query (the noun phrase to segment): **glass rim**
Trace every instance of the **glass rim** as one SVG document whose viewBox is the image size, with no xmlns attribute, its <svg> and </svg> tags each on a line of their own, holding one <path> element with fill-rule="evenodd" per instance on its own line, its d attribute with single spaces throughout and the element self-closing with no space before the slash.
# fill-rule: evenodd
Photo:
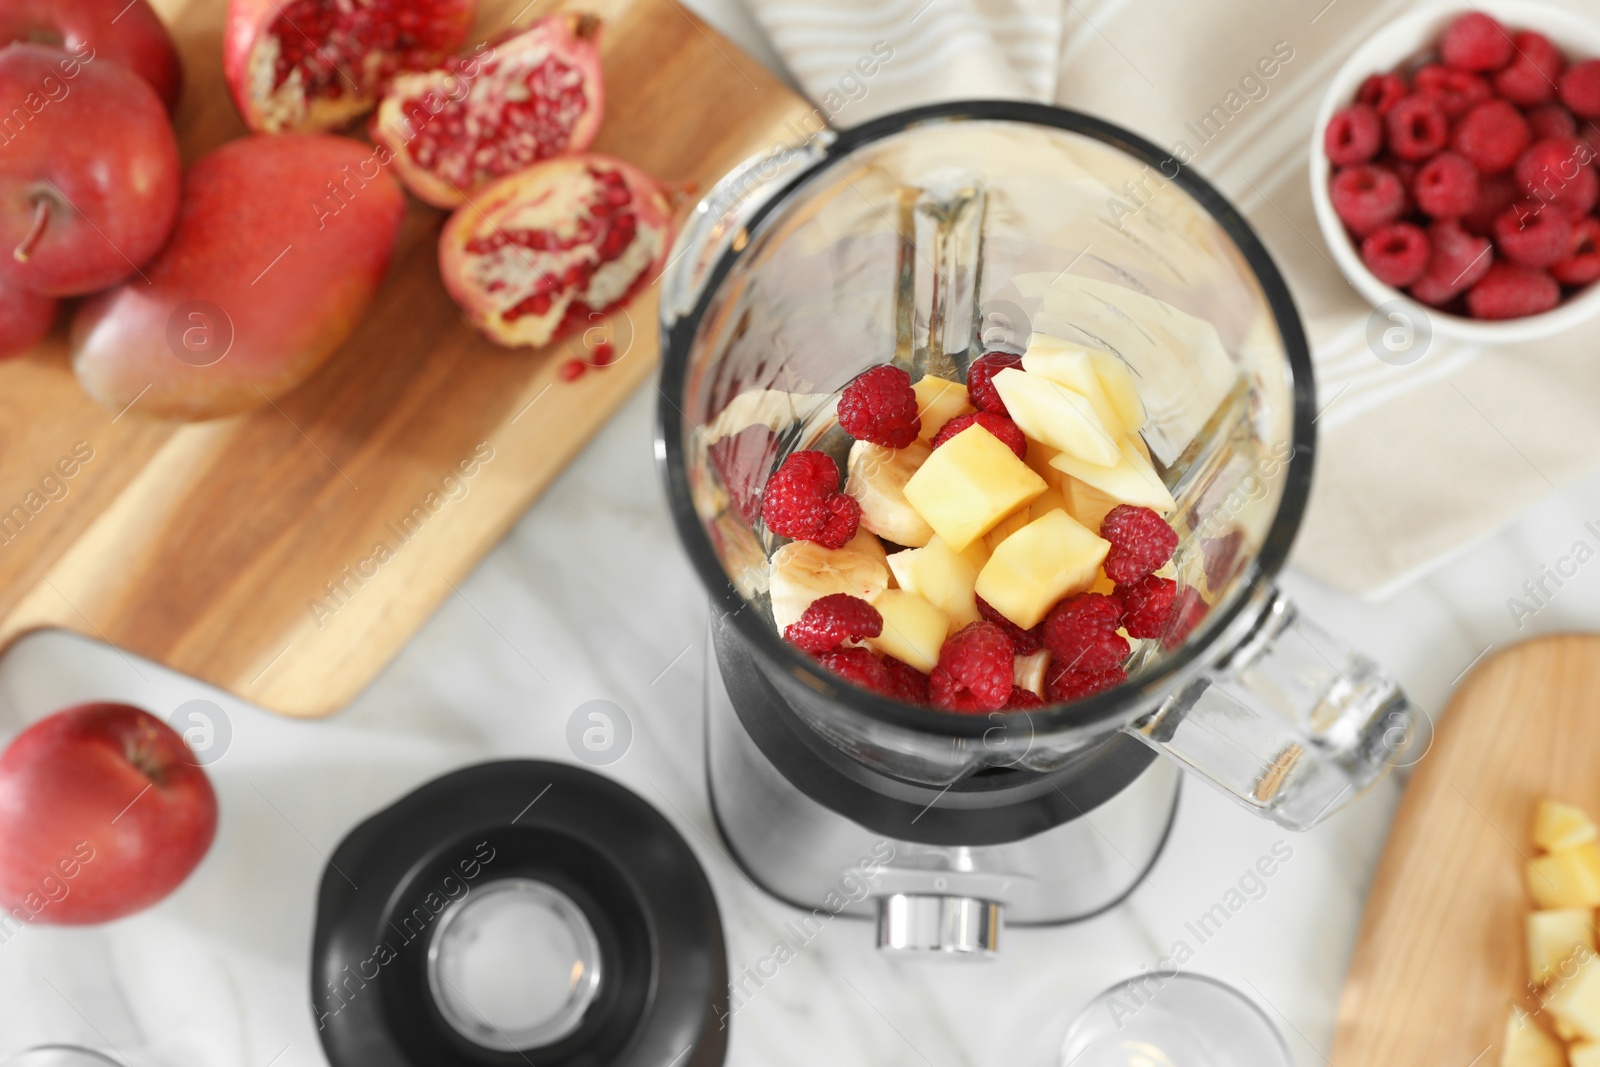
<svg viewBox="0 0 1600 1067">
<path fill-rule="evenodd" d="M 980 738 L 995 728 L 995 721 L 1026 721 L 1033 736 L 1090 727 L 1118 717 L 1132 692 L 1155 696 L 1197 662 L 1212 637 L 1226 630 L 1248 606 L 1251 597 L 1239 594 L 1221 610 L 1211 611 L 1186 641 L 1135 678 L 1092 696 L 1035 709 L 971 714 L 904 703 L 848 683 L 787 642 L 758 613 L 741 610 L 750 603 L 737 591 L 716 553 L 690 493 L 682 433 L 685 417 L 677 403 L 688 373 L 688 355 L 701 321 L 736 263 L 755 242 L 735 241 L 717 258 L 691 311 L 660 327 L 662 363 L 655 445 L 672 517 L 681 542 L 717 610 L 730 621 L 760 660 L 857 713 L 886 725 L 943 737 Z M 1005 122 L 1049 127 L 1089 137 L 1159 170 L 1205 210 L 1231 240 L 1263 292 L 1285 352 L 1292 403 L 1289 442 L 1291 448 L 1278 507 L 1249 571 L 1239 575 L 1240 590 L 1270 581 L 1282 569 L 1308 502 L 1315 447 L 1315 387 L 1308 341 L 1287 284 L 1260 239 L 1236 208 L 1202 177 L 1151 142 L 1109 122 L 1073 110 L 1022 101 L 971 100 L 940 103 L 893 113 L 842 131 L 833 131 L 820 157 L 784 182 L 744 225 L 753 235 L 798 189 L 861 148 L 920 126 L 961 121 Z M 1177 175 L 1168 177 L 1164 162 L 1177 166 Z"/>
</svg>

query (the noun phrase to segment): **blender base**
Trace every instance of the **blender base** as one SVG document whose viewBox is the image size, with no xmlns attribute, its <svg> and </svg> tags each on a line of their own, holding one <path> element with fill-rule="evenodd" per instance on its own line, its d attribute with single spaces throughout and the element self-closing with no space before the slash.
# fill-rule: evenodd
<svg viewBox="0 0 1600 1067">
<path fill-rule="evenodd" d="M 1154 760 L 1107 800 L 1047 830 L 1004 843 L 973 845 L 917 842 L 875 832 L 805 792 L 777 770 L 740 721 L 713 646 L 706 663 L 707 778 L 713 814 L 732 855 L 755 884 L 794 907 L 835 916 L 878 919 L 886 947 L 895 947 L 892 901 L 904 912 L 908 897 L 920 911 L 965 916 L 981 905 L 999 904 L 1012 925 L 1060 924 L 1089 918 L 1120 903 L 1139 884 L 1159 856 L 1175 817 L 1182 772 L 1166 760 Z M 945 945 L 937 929 L 906 948 L 931 948 L 953 953 L 993 951 L 993 939 L 954 936 Z M 928 787 L 930 810 L 947 791 Z"/>
</svg>

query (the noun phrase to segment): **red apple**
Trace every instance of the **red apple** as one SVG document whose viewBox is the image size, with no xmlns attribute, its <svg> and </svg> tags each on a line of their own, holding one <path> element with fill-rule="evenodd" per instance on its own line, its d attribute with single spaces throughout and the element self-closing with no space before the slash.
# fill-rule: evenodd
<svg viewBox="0 0 1600 1067">
<path fill-rule="evenodd" d="M 72 332 L 74 370 L 87 392 L 113 412 L 136 402 L 138 414 L 197 420 L 213 418 L 260 405 L 289 391 L 321 367 L 354 331 L 368 309 L 390 262 L 405 212 L 405 197 L 387 165 L 388 150 L 328 134 L 251 136 L 224 145 L 196 161 L 184 176 L 182 206 L 171 240 L 139 276 L 85 301 L 74 317 Z"/>
<path fill-rule="evenodd" d="M 0 360 L 24 354 L 34 348 L 48 333 L 53 323 L 59 303 L 57 299 L 13 287 L 0 280 Z"/>
<path fill-rule="evenodd" d="M 173 42 L 159 18 L 144 0 L 0 0 L 0 44 L 16 41 L 55 45 L 74 53 L 92 55 L 97 60 L 110 60 L 128 67 L 151 85 L 169 111 L 175 106 L 182 89 L 182 68 Z"/>
<path fill-rule="evenodd" d="M 0 757 L 0 903 L 11 916 L 0 914 L 0 924 L 15 921 L 74 925 L 109 921 L 147 908 L 171 893 L 196 867 L 213 841 L 218 809 L 211 785 L 182 738 L 162 721 L 130 705 L 102 703 L 70 707 L 37 722 L 17 736 Z"/>
<path fill-rule="evenodd" d="M 77 295 L 102 289 L 130 275 L 163 245 L 176 214 L 180 172 L 177 143 L 162 103 L 148 84 L 125 67 L 41 45 L 13 44 L 0 48 L 0 97 L 11 110 L 0 113 L 0 251 L 0 280 L 53 297 Z"/>
</svg>

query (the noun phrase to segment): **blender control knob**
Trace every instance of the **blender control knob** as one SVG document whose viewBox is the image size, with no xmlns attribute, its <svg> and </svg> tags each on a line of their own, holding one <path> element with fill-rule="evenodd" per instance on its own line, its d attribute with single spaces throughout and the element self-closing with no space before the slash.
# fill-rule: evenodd
<svg viewBox="0 0 1600 1067">
<path fill-rule="evenodd" d="M 930 895 L 895 894 L 879 898 L 878 948 L 891 951 L 914 952 L 935 952 L 966 957 L 987 957 L 997 952 L 1003 909 L 1000 903 L 971 897 Z"/>
</svg>

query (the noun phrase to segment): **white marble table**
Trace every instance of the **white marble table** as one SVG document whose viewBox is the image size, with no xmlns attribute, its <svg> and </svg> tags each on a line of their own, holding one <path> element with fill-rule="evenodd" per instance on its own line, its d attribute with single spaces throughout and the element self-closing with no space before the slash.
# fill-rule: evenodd
<svg viewBox="0 0 1600 1067">
<path fill-rule="evenodd" d="M 583 701 L 608 698 L 627 710 L 636 731 L 629 753 L 607 770 L 661 808 L 694 846 L 719 895 L 734 971 L 766 954 L 791 910 L 755 891 L 728 863 L 712 827 L 702 782 L 700 713 L 705 605 L 678 550 L 656 480 L 651 445 L 654 392 L 641 391 L 350 710 L 322 723 L 281 720 L 156 666 L 64 634 L 35 635 L 0 661 L 0 737 L 71 701 L 125 699 L 164 715 L 188 699 L 210 699 L 225 709 L 235 736 L 211 772 L 223 806 L 219 838 L 201 868 L 173 897 L 146 913 L 95 929 L 32 927 L 0 947 L 0 1056 L 42 1042 L 78 1042 L 169 1067 L 314 1067 L 323 1063 L 307 1001 L 312 900 L 326 855 L 353 824 L 431 777 L 471 762 L 510 755 L 567 759 L 566 718 Z M 1292 836 L 1250 816 L 1196 782 L 1186 785 L 1174 838 L 1147 882 L 1123 906 L 1084 924 L 1044 931 L 1009 931 L 999 960 L 978 964 L 895 961 L 876 955 L 867 923 L 832 923 L 734 1018 L 730 1065 L 1047 1067 L 1073 1008 L 1105 986 L 1151 965 L 1280 838 L 1295 851 L 1263 895 L 1199 950 L 1189 969 L 1229 981 L 1254 996 L 1282 1028 L 1300 1066 L 1322 1064 L 1362 903 L 1399 789 L 1392 780 L 1308 835 Z M 1285 582 L 1329 629 L 1388 663 L 1427 710 L 1438 711 L 1458 676 L 1487 649 L 1539 633 L 1600 628 L 1600 567 L 1586 568 L 1520 631 L 1505 603 L 1600 518 L 1600 473 L 1556 493 L 1516 522 L 1381 606 L 1359 602 L 1289 573 Z M 746 17 L 727 0 L 701 6 L 731 35 L 763 55 Z"/>
</svg>

